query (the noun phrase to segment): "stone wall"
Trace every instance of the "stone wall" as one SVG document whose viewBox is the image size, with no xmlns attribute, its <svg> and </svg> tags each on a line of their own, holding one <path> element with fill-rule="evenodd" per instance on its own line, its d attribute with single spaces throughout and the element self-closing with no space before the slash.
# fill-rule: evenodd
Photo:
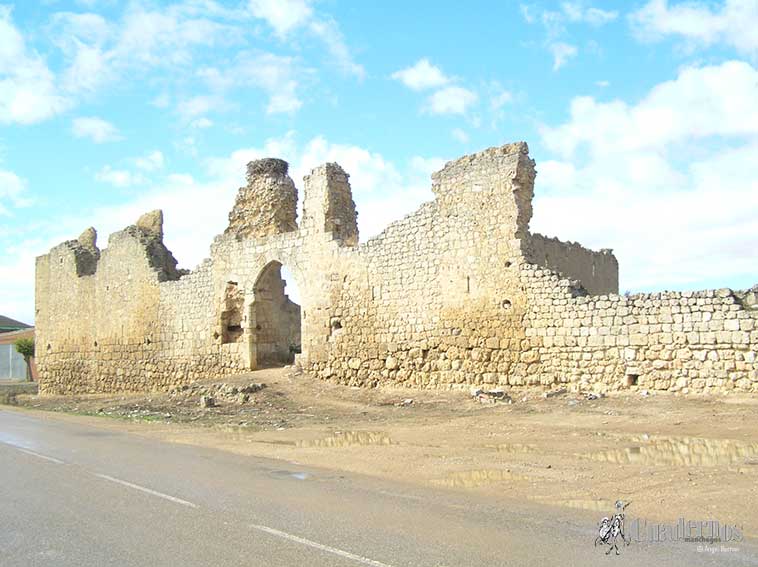
<svg viewBox="0 0 758 567">
<path fill-rule="evenodd" d="M 514 387 L 532 385 L 602 390 L 637 388 L 689 391 L 758 391 L 756 293 L 729 290 L 618 296 L 618 262 L 609 249 L 596 252 L 529 232 L 536 169 L 524 142 L 490 149 L 450 162 L 431 177 L 435 198 L 365 243 L 358 243 L 358 226 L 348 175 L 336 164 L 323 164 L 304 179 L 303 220 L 296 222 L 297 191 L 282 160 L 259 160 L 248 165 L 247 185 L 239 190 L 227 230 L 213 241 L 209 258 L 189 274 L 180 271 L 162 241 L 162 216 L 154 212 L 110 238 L 108 249 L 98 250 L 94 230 L 59 246 L 37 260 L 37 323 L 40 382 L 42 392 L 87 392 L 156 389 L 288 361 L 299 345 L 296 362 L 317 377 L 365 387 L 388 383 L 418 387 L 460 387 L 483 384 Z M 288 267 L 300 291 L 299 307 L 286 296 L 281 267 Z"/>
<path fill-rule="evenodd" d="M 758 365 L 755 360 L 758 341 L 758 304 L 754 292 L 741 293 L 726 289 L 691 292 L 668 292 L 622 296 L 615 294 L 588 296 L 570 282 L 536 266 L 522 270 L 522 279 L 529 290 L 531 307 L 527 320 L 532 366 L 526 369 L 545 383 L 564 383 L 586 389 L 613 390 L 627 387 L 688 392 L 758 391 Z"/>
<path fill-rule="evenodd" d="M 530 235 L 526 244 L 525 253 L 526 258 L 532 263 L 554 271 L 581 282 L 583 287 L 591 294 L 606 294 L 618 291 L 618 262 L 610 249 L 603 249 L 598 252 L 586 249 L 577 243 L 560 241 L 556 238 L 549 238 L 537 233 Z"/>
</svg>

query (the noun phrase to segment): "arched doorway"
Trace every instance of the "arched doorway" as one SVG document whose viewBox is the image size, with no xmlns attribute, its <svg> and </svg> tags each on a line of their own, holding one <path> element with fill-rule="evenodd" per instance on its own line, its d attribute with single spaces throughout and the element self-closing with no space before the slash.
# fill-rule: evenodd
<svg viewBox="0 0 758 567">
<path fill-rule="evenodd" d="M 282 273 L 282 263 L 273 260 L 263 268 L 254 286 L 254 298 L 251 307 L 251 353 L 255 367 L 259 368 L 264 367 L 281 366 L 292 363 L 296 354 L 301 351 L 301 307 L 284 292 L 287 285 Z"/>
</svg>

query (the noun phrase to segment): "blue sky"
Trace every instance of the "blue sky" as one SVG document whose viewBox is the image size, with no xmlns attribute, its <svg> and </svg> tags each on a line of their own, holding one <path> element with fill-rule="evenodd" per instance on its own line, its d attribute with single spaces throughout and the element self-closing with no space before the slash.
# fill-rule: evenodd
<svg viewBox="0 0 758 567">
<path fill-rule="evenodd" d="M 183 0 L 172 2 L 93 0 L 0 3 L 0 313 L 32 322 L 34 256 L 94 225 L 103 248 L 110 233 L 134 222 L 143 211 L 164 208 L 167 242 L 183 267 L 191 268 L 207 255 L 212 237 L 223 230 L 247 161 L 268 155 L 288 159 L 297 186 L 312 166 L 336 160 L 350 173 L 363 241 L 431 197 L 429 175 L 448 159 L 510 141 L 527 140 L 538 169 L 532 230 L 595 248 L 613 248 L 621 264 L 621 289 L 638 291 L 731 286 L 740 289 L 758 283 L 758 0 L 595 2 L 351 2 L 335 0 Z"/>
</svg>

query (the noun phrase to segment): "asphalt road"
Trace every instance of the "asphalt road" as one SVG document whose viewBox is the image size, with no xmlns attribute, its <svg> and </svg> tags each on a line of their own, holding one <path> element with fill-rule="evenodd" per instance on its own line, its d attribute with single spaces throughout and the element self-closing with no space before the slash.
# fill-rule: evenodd
<svg viewBox="0 0 758 567">
<path fill-rule="evenodd" d="M 725 544 L 738 551 L 698 552 L 696 543 L 632 543 L 617 556 L 605 557 L 603 549 L 593 547 L 598 515 L 489 499 L 474 494 L 428 489 L 278 461 L 247 457 L 214 450 L 169 443 L 29 413 L 0 410 L 0 566 L 141 566 L 273 566 L 293 567 L 350 566 L 354 567 L 451 566 L 647 565 L 651 566 L 758 565 L 758 548 L 753 541 Z"/>
</svg>

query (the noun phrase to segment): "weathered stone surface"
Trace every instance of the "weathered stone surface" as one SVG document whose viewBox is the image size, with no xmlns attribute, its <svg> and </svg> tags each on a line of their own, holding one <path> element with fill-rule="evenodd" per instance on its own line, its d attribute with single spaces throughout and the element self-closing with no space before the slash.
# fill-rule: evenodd
<svg viewBox="0 0 758 567">
<path fill-rule="evenodd" d="M 292 180 L 288 175 L 288 165 L 286 161 L 272 157 L 250 162 L 247 167 L 247 185 L 239 190 L 234 206 L 229 215 L 229 225 L 224 234 L 233 234 L 239 239 L 255 237 L 263 237 L 296 230 L 297 191 Z"/>
<path fill-rule="evenodd" d="M 163 212 L 160 210 L 154 210 L 141 216 L 137 221 L 136 226 L 151 235 L 159 239 L 163 239 Z"/>
<path fill-rule="evenodd" d="M 758 392 L 758 287 L 748 291 L 717 290 L 618 295 L 618 263 L 610 250 L 594 251 L 529 232 L 535 170 L 524 142 L 490 149 L 449 162 L 431 177 L 435 199 L 366 242 L 358 244 L 358 226 L 347 174 L 336 164 L 321 165 L 305 178 L 302 222 L 296 222 L 297 191 L 284 161 L 269 159 L 249 163 L 247 185 L 239 190 L 227 230 L 213 241 L 210 257 L 190 273 L 182 273 L 162 240 L 162 214 L 158 211 L 145 215 L 133 226 L 111 235 L 107 249 L 97 250 L 94 229 L 37 259 L 37 348 L 41 392 L 70 393 L 167 389 L 200 379 L 242 373 L 260 364 L 279 363 L 294 355 L 299 366 L 318 377 L 360 387 L 389 383 L 412 387 L 447 388 L 539 386 L 548 390 L 601 392 L 629 388 L 645 391 L 668 389 L 679 392 Z M 299 286 L 302 307 L 288 299 L 280 271 L 286 265 Z M 248 393 L 229 392 L 234 401 Z"/>
<path fill-rule="evenodd" d="M 89 227 L 79 236 L 77 240 L 83 247 L 91 249 L 96 249 L 97 233 L 94 227 Z"/>
</svg>

